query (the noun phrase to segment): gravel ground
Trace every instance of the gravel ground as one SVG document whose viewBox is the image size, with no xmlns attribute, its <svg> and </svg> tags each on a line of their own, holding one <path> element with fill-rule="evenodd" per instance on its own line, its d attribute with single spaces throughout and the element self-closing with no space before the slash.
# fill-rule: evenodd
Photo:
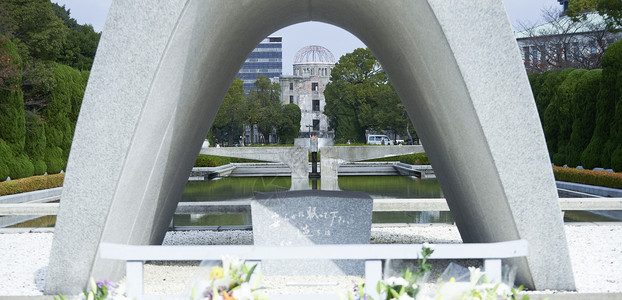
<svg viewBox="0 0 622 300">
<path fill-rule="evenodd" d="M 580 293 L 622 293 L 622 224 L 606 225 L 583 224 L 569 224 L 565 225 L 577 288 Z M 0 296 L 33 296 L 42 294 L 53 234 L 49 233 L 24 233 L 20 234 L 0 234 L 0 291 Z M 420 225 L 408 227 L 373 227 L 371 243 L 461 243 L 457 227 L 450 225 Z M 197 269 L 198 263 L 148 263 L 145 267 L 145 290 L 147 294 L 174 294 L 185 293 Z M 314 293 L 328 293 L 349 289 L 356 277 L 320 277 L 302 276 L 298 278 L 272 276 L 262 278 L 262 283 L 271 289 L 270 294 L 289 293 L 294 290 L 304 293 L 303 289 L 308 289 Z M 218 232 L 202 231 L 178 231 L 167 233 L 164 244 L 205 245 L 228 244 L 252 244 L 252 232 L 248 231 Z M 305 287 L 291 285 L 292 282 L 324 282 L 330 285 Z M 432 277 L 441 272 L 446 264 L 435 264 Z M 470 261 L 464 263 L 468 265 L 479 263 Z"/>
</svg>

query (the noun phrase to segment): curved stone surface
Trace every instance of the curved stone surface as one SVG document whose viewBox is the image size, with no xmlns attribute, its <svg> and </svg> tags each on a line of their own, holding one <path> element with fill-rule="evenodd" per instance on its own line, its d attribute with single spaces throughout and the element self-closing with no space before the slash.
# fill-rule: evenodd
<svg viewBox="0 0 622 300">
<path fill-rule="evenodd" d="M 114 0 L 111 7 L 91 73 L 77 125 L 68 165 L 46 282 L 46 294 L 78 293 L 86 286 L 90 275 L 100 279 L 117 279 L 123 270 L 123 263 L 100 260 L 97 255 L 98 243 L 156 244 L 161 243 L 193 164 L 229 85 L 245 59 L 259 41 L 269 34 L 288 25 L 311 20 L 334 24 L 351 32 L 367 44 L 383 65 L 423 140 L 464 242 L 493 242 L 523 238 L 529 241 L 530 254 L 527 258 L 515 260 L 519 282 L 536 289 L 575 289 L 561 215 L 543 135 L 525 72 L 502 2 L 495 0 L 402 0 L 388 1 L 366 0 L 138 0 L 128 1 Z"/>
</svg>

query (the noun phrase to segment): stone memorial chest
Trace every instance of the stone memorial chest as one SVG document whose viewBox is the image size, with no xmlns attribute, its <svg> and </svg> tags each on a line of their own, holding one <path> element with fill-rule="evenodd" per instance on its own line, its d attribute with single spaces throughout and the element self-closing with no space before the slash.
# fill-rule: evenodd
<svg viewBox="0 0 622 300">
<path fill-rule="evenodd" d="M 305 190 L 267 193 L 257 193 L 251 203 L 254 245 L 267 246 L 284 246 L 326 244 L 369 244 L 372 218 L 373 200 L 369 195 L 361 192 Z M 269 260 L 262 262 L 262 272 L 267 275 L 364 275 L 364 262 L 353 260 L 327 260 L 317 261 Z M 288 251 L 285 246 L 282 251 Z"/>
</svg>

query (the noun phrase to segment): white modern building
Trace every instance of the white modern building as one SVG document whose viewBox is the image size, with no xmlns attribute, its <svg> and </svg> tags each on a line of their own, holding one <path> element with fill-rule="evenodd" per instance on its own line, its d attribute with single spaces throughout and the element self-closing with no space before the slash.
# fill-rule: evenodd
<svg viewBox="0 0 622 300">
<path fill-rule="evenodd" d="M 600 68 L 602 56 L 607 47 L 622 37 L 622 33 L 612 33 L 607 31 L 604 19 L 597 13 L 588 13 L 584 15 L 585 19 L 580 22 L 575 22 L 569 17 L 564 15 L 553 18 L 548 22 L 516 33 L 516 39 L 528 73 L 539 73 L 554 69 L 573 68 L 591 69 Z M 559 2 L 565 4 L 564 0 Z"/>
<path fill-rule="evenodd" d="M 324 113 L 325 102 L 324 93 L 326 85 L 330 80 L 331 71 L 335 64 L 335 60 L 333 54 L 327 49 L 321 46 L 313 45 L 300 49 L 295 56 L 293 66 L 293 75 L 284 75 L 280 77 L 281 95 L 281 101 L 283 105 L 291 103 L 298 105 L 301 111 L 300 137 L 308 137 L 312 136 L 321 137 L 333 137 L 333 133 L 329 131 L 328 118 Z"/>
</svg>

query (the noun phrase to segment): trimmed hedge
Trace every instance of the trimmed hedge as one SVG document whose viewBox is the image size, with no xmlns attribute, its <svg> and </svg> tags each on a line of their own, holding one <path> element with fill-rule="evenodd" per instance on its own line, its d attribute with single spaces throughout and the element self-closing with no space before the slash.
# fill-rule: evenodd
<svg viewBox="0 0 622 300">
<path fill-rule="evenodd" d="M 195 163 L 194 167 L 215 167 L 225 165 L 231 163 L 245 163 L 264 162 L 262 161 L 254 160 L 239 158 L 234 158 L 217 156 L 209 155 L 199 154 Z"/>
<path fill-rule="evenodd" d="M 54 188 L 62 186 L 65 174 L 63 172 L 62 174 L 46 175 L 40 176 L 36 176 L 8 181 L 0 182 L 0 196 L 7 195 L 15 194 L 39 190 Z"/>
<path fill-rule="evenodd" d="M 413 154 L 404 155 L 388 157 L 368 160 L 365 160 L 369 162 L 392 161 L 399 161 L 403 163 L 414 165 L 429 165 L 430 163 L 427 157 L 426 153 L 417 153 Z"/>
<path fill-rule="evenodd" d="M 583 170 L 571 168 L 557 167 L 553 167 L 554 174 L 556 180 L 578 183 L 599 186 L 622 189 L 622 173 L 612 173 L 604 171 Z"/>
</svg>

